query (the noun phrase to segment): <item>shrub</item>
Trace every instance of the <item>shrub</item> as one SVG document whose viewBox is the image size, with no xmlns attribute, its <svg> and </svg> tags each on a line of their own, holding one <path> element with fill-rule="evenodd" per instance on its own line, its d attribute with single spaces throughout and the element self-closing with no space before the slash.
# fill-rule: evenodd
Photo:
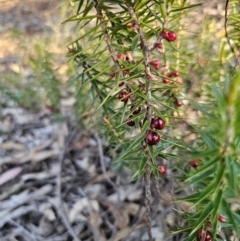
<svg viewBox="0 0 240 241">
<path fill-rule="evenodd" d="M 177 226 L 175 232 L 187 233 L 185 240 L 226 240 L 226 231 L 237 236 L 240 231 L 240 221 L 239 210 L 232 210 L 232 200 L 239 198 L 239 175 L 240 97 L 239 93 L 240 73 L 238 69 L 239 57 L 236 49 L 239 43 L 239 38 L 236 34 L 238 30 L 239 16 L 235 13 L 240 4 L 235 1 L 227 1 L 222 22 L 225 26 L 226 40 L 222 32 L 218 38 L 212 37 L 219 29 L 214 18 L 206 18 L 205 22 L 189 24 L 199 8 L 205 8 L 200 4 L 191 4 L 187 1 L 161 0 L 141 1 L 121 0 L 89 1 L 77 0 L 76 14 L 65 21 L 76 21 L 80 34 L 69 46 L 69 57 L 77 63 L 78 73 L 71 83 L 75 84 L 77 109 L 90 110 L 84 117 L 88 123 L 100 123 L 100 131 L 117 150 L 121 149 L 121 153 L 116 155 L 115 162 L 122 168 L 127 166 L 133 170 L 132 179 L 143 178 L 146 188 L 146 215 L 149 240 L 153 240 L 151 232 L 150 211 L 151 179 L 159 179 L 166 171 L 166 167 L 161 165 L 161 160 L 169 160 L 171 168 L 177 168 L 181 182 L 180 188 L 185 196 L 176 200 L 176 202 L 186 201 L 191 203 L 192 207 L 189 212 L 183 212 L 184 221 L 181 226 Z M 203 26 L 195 32 L 191 31 L 193 24 Z M 197 120 L 190 123 L 189 115 L 195 115 Z M 180 127 L 186 126 L 188 134 L 181 132 Z M 190 196 L 186 194 L 192 189 Z M 227 22 L 231 10 L 232 14 Z"/>
</svg>

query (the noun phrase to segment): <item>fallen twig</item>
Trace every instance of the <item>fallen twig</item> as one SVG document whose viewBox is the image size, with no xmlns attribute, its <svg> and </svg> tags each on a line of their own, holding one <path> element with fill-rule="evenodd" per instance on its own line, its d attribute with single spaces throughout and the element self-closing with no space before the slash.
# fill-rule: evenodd
<svg viewBox="0 0 240 241">
<path fill-rule="evenodd" d="M 114 238 L 117 232 L 117 228 L 119 220 L 119 216 L 120 216 L 119 212 L 120 206 L 120 195 L 119 190 L 117 186 L 109 177 L 106 170 L 104 159 L 103 149 L 102 146 L 102 142 L 98 135 L 96 133 L 94 136 L 97 141 L 98 147 L 99 156 L 101 165 L 101 168 L 104 176 L 108 183 L 113 187 L 117 194 L 117 199 L 116 212 L 116 216 L 115 221 L 113 227 L 112 233 L 110 239 L 112 241 Z"/>
<path fill-rule="evenodd" d="M 64 206 L 62 200 L 61 194 L 61 190 L 62 184 L 61 179 L 62 163 L 65 155 L 68 149 L 68 147 L 73 139 L 78 130 L 79 129 L 75 129 L 69 136 L 62 151 L 59 156 L 59 164 L 60 168 L 59 173 L 58 173 L 56 182 L 57 186 L 57 192 L 58 208 L 59 212 L 58 213 L 60 216 L 65 226 L 70 234 L 74 240 L 75 241 L 81 241 L 77 236 L 74 231 L 70 223 Z"/>
</svg>

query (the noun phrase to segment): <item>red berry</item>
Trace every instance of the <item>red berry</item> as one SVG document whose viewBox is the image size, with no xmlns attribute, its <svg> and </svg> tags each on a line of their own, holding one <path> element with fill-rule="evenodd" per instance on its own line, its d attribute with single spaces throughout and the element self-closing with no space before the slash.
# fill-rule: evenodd
<svg viewBox="0 0 240 241">
<path fill-rule="evenodd" d="M 171 72 L 169 76 L 172 77 L 177 77 L 181 74 L 177 71 L 173 71 L 172 74 Z"/>
<path fill-rule="evenodd" d="M 182 102 L 177 99 L 175 99 L 174 103 L 177 107 L 181 107 L 182 106 Z"/>
<path fill-rule="evenodd" d="M 168 39 L 166 39 L 170 42 L 172 42 L 176 40 L 177 38 L 177 36 L 175 32 L 171 31 L 169 31 L 168 34 Z"/>
<path fill-rule="evenodd" d="M 164 78 L 162 79 L 163 83 L 167 84 L 171 81 L 168 79 Z"/>
<path fill-rule="evenodd" d="M 118 98 L 119 99 L 124 102 L 127 102 L 128 100 L 128 92 L 125 90 L 123 90 L 123 91 L 119 93 Z"/>
<path fill-rule="evenodd" d="M 115 77 L 115 71 L 111 71 L 113 72 L 110 72 L 109 76 L 110 74 L 110 77 L 114 78 L 112 77 Z"/>
<path fill-rule="evenodd" d="M 135 121 L 133 120 L 129 120 L 127 123 L 127 125 L 133 127 L 131 126 L 135 126 Z M 128 118 L 132 118 L 133 116 L 132 115 Z"/>
<path fill-rule="evenodd" d="M 224 223 L 228 220 L 225 219 L 227 218 L 222 215 L 219 215 L 218 217 L 218 221 Z"/>
<path fill-rule="evenodd" d="M 140 113 L 141 109 L 141 107 L 139 105 L 133 112 L 134 115 L 136 115 Z M 131 111 L 133 108 L 132 106 Z"/>
<path fill-rule="evenodd" d="M 157 132 L 153 131 L 152 132 L 151 130 L 147 132 L 146 137 L 146 143 L 149 145 L 154 145 L 158 144 L 160 140 L 160 136 Z"/>
<path fill-rule="evenodd" d="M 198 166 L 198 162 L 194 160 L 193 159 L 190 163 L 190 164 L 193 168 L 197 168 Z"/>
<path fill-rule="evenodd" d="M 156 117 L 152 119 L 151 124 L 151 128 L 161 130 L 159 129 L 163 129 L 165 126 L 165 122 L 162 118 L 158 117 Z"/>
<path fill-rule="evenodd" d="M 166 41 L 172 42 L 176 40 L 177 38 L 177 34 L 176 33 L 172 31 L 162 30 L 163 31 L 159 34 L 163 37 L 161 38 L 168 40 Z"/>
<path fill-rule="evenodd" d="M 168 39 L 168 31 L 164 30 L 162 30 L 160 34 L 163 39 Z"/>
<path fill-rule="evenodd" d="M 118 53 L 117 56 L 118 59 L 121 60 L 125 60 L 126 56 L 126 55 L 122 53 Z"/>
<path fill-rule="evenodd" d="M 159 60 L 153 60 L 148 63 L 153 66 L 156 70 L 160 69 L 162 66 L 162 65 Z"/>
<path fill-rule="evenodd" d="M 166 167 L 164 166 L 158 166 L 159 170 L 159 173 L 162 175 L 166 173 Z"/>
</svg>

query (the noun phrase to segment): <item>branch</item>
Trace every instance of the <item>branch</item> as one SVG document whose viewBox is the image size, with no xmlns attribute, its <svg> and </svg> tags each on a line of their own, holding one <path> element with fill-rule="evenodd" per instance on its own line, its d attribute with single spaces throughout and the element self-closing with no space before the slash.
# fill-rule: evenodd
<svg viewBox="0 0 240 241">
<path fill-rule="evenodd" d="M 144 58 L 145 74 L 148 79 L 153 80 L 153 77 L 150 71 L 149 63 L 150 61 L 150 54 L 147 41 L 146 40 L 144 34 L 141 29 L 140 26 L 140 24 L 133 8 L 131 5 L 128 5 L 129 11 L 129 13 L 131 17 L 134 21 L 136 26 L 138 26 L 136 30 L 137 30 L 139 37 L 140 37 L 141 47 L 143 51 Z"/>
<path fill-rule="evenodd" d="M 150 172 L 150 161 L 149 159 L 146 165 L 146 177 L 145 192 L 145 196 L 146 214 L 147 232 L 149 237 L 149 241 L 153 241 L 152 233 L 151 228 L 151 215 L 150 217 L 151 209 L 150 211 L 151 197 L 150 180 L 151 173 Z"/>
<path fill-rule="evenodd" d="M 152 241 L 153 240 L 151 228 L 151 211 L 150 207 L 151 199 L 151 186 L 150 182 L 151 178 L 151 173 L 150 169 L 151 161 L 148 151 L 146 141 L 144 141 L 143 146 L 144 149 L 147 156 L 148 156 L 148 160 L 146 166 L 146 171 L 145 176 L 146 180 L 145 187 L 145 197 L 146 213 L 146 217 L 147 231 L 149 238 L 150 241 Z M 128 5 L 129 13 L 132 19 L 133 19 L 135 23 L 134 23 L 137 27 L 137 31 L 140 38 L 141 46 L 143 52 L 144 58 L 144 62 L 145 72 L 146 78 L 150 80 L 154 80 L 154 78 L 151 73 L 149 65 L 150 59 L 150 54 L 147 41 L 140 27 L 140 24 L 132 6 Z M 151 122 L 151 118 L 152 112 L 148 102 L 147 100 L 145 103 L 147 107 L 147 112 L 144 121 L 145 122 L 148 118 Z M 152 92 L 147 89 L 147 94 L 150 98 L 151 97 L 151 93 Z"/>
<path fill-rule="evenodd" d="M 94 136 L 97 141 L 99 157 L 100 158 L 101 168 L 104 176 L 108 183 L 114 188 L 117 193 L 117 198 L 116 213 L 117 213 L 114 224 L 111 236 L 109 240 L 111 241 L 114 240 L 115 235 L 116 235 L 118 223 L 119 223 L 119 219 L 120 213 L 119 214 L 120 204 L 120 193 L 118 188 L 115 184 L 109 177 L 106 170 L 104 159 L 103 149 L 101 140 L 97 134 L 94 135 Z"/>
<path fill-rule="evenodd" d="M 104 18 L 101 10 L 98 6 L 98 0 L 92 0 L 93 3 L 95 8 L 98 15 L 98 18 L 100 22 L 101 27 L 103 31 L 104 37 L 108 47 L 108 49 L 114 62 L 115 66 L 118 69 L 116 70 L 121 70 L 121 67 L 117 58 L 117 56 L 114 49 L 113 48 L 111 44 L 111 39 L 108 33 L 107 28 L 104 22 Z"/>
<path fill-rule="evenodd" d="M 74 231 L 70 223 L 64 206 L 62 200 L 61 193 L 61 189 L 62 185 L 61 178 L 62 164 L 64 157 L 71 142 L 77 132 L 78 129 L 75 129 L 71 134 L 68 139 L 62 151 L 59 156 L 59 163 L 60 169 L 57 178 L 57 184 L 56 182 L 58 205 L 58 213 L 60 216 L 63 222 L 69 233 L 75 241 L 81 241 L 77 236 Z"/>
</svg>

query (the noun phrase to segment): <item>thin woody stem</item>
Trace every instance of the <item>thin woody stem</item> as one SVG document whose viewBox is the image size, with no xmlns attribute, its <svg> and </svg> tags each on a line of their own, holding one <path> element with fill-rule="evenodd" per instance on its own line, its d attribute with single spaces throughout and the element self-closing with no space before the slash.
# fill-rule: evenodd
<svg viewBox="0 0 240 241">
<path fill-rule="evenodd" d="M 147 232 L 149 237 L 149 241 L 153 241 L 152 233 L 151 228 L 151 211 L 150 207 L 151 201 L 151 178 L 150 180 L 151 175 L 150 168 L 150 163 L 149 165 L 150 160 L 149 159 L 146 165 L 146 172 L 145 177 L 146 175 L 145 193 L 145 197 L 146 213 L 146 217 L 145 215 L 147 226 Z"/>
<path fill-rule="evenodd" d="M 98 0 L 92 0 L 93 3 L 95 8 L 98 15 L 98 19 L 100 20 L 100 24 L 103 31 L 104 37 L 107 44 L 108 49 L 110 53 L 114 63 L 117 70 L 121 70 L 121 67 L 117 58 L 116 52 L 115 51 L 112 46 L 111 41 L 111 39 L 108 33 L 106 25 L 104 22 L 104 18 L 101 10 L 98 6 L 99 3 Z"/>
<path fill-rule="evenodd" d="M 113 61 L 117 70 L 120 71 L 120 76 L 122 80 L 124 78 L 124 74 L 122 70 L 121 66 L 118 60 L 117 55 L 113 47 L 112 46 L 112 42 L 107 30 L 107 27 L 104 21 L 104 17 L 102 12 L 100 8 L 98 6 L 99 3 L 98 0 L 92 0 L 93 3 L 95 8 L 98 15 L 98 18 L 100 22 L 101 28 L 102 28 L 105 40 L 106 43 L 109 51 L 111 55 Z M 131 93 L 131 91 L 130 87 L 126 84 L 126 88 L 129 93 Z M 132 102 L 132 97 L 130 94 L 130 99 Z"/>
<path fill-rule="evenodd" d="M 146 217 L 147 231 L 149 237 L 149 241 L 153 241 L 152 233 L 151 228 L 151 210 L 150 206 L 151 202 L 151 172 L 150 167 L 151 163 L 151 159 L 148 152 L 148 148 L 146 142 L 147 141 L 144 141 L 143 146 L 144 149 L 147 156 L 148 156 L 148 160 L 146 165 L 145 180 L 146 178 L 145 189 L 145 196 L 146 214 L 145 219 Z M 144 58 L 144 61 L 145 75 L 147 79 L 146 81 L 152 80 L 154 79 L 151 73 L 149 65 L 150 59 L 150 54 L 147 41 L 145 37 L 143 32 L 140 27 L 140 23 L 132 6 L 128 4 L 129 13 L 131 17 L 134 20 L 134 24 L 138 27 L 136 29 L 139 36 L 142 50 Z M 145 103 L 147 107 L 147 113 L 144 122 L 148 119 L 151 120 L 151 118 L 152 112 L 148 102 L 146 101 Z M 147 94 L 151 99 L 151 93 L 147 88 Z"/>
<path fill-rule="evenodd" d="M 142 31 L 140 27 L 140 23 L 138 19 L 132 6 L 130 5 L 128 5 L 129 11 L 129 13 L 131 17 L 134 21 L 134 23 L 137 27 L 137 29 L 136 29 L 140 38 L 141 46 L 143 53 L 144 57 L 144 61 L 145 73 L 147 78 L 152 79 L 152 74 L 151 74 L 149 65 L 150 59 L 150 54 L 148 46 L 148 44 L 145 37 L 143 32 Z"/>
</svg>

